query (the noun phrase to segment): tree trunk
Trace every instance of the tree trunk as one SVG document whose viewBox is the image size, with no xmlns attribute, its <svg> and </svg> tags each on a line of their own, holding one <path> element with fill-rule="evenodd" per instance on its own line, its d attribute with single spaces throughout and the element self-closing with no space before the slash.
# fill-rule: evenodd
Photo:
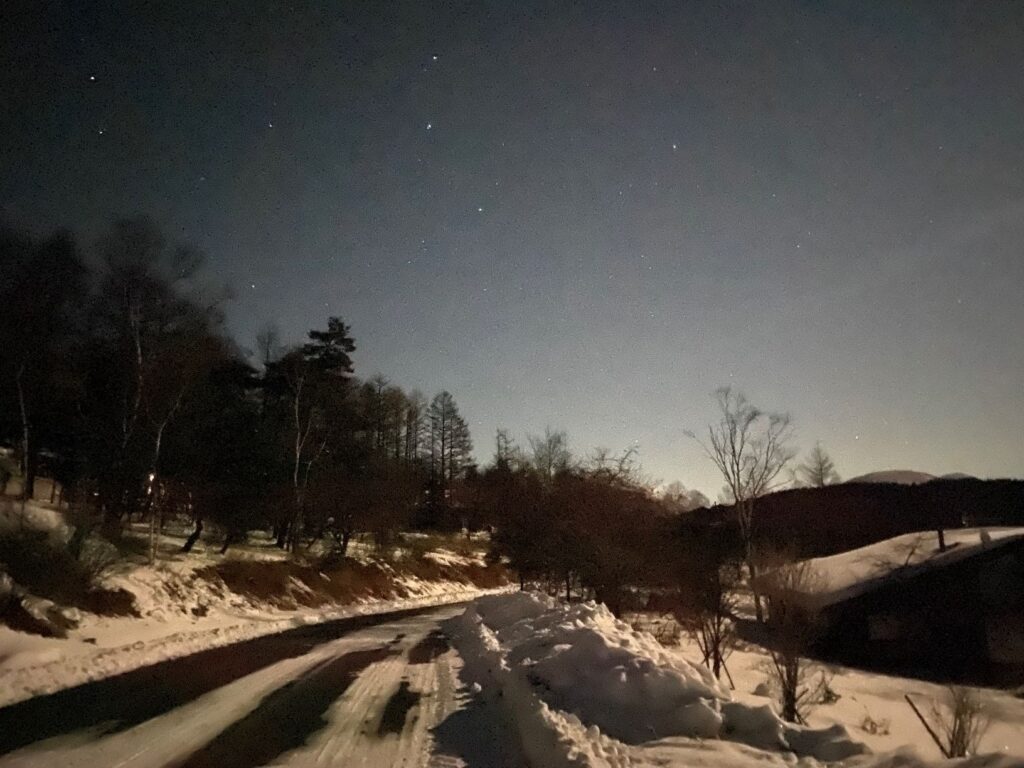
<svg viewBox="0 0 1024 768">
<path fill-rule="evenodd" d="M 298 553 L 301 543 L 303 521 L 302 506 L 297 506 L 293 519 L 289 527 L 289 535 L 287 541 L 287 550 L 293 554 Z"/>
<path fill-rule="evenodd" d="M 122 520 L 120 512 L 108 507 L 103 513 L 103 520 L 101 528 L 104 537 L 111 541 L 119 541 L 122 531 Z"/>
<path fill-rule="evenodd" d="M 746 524 L 742 532 L 744 540 L 746 565 L 747 565 L 751 591 L 753 596 L 756 619 L 758 623 L 764 623 L 764 615 L 760 593 L 756 584 L 757 572 L 753 542 L 752 519 L 752 510 L 747 509 L 744 513 L 748 515 Z"/>
<path fill-rule="evenodd" d="M 201 518 L 197 518 L 194 531 L 190 535 L 182 547 L 182 552 L 187 553 L 191 551 L 201 536 L 203 529 L 203 523 Z"/>
<path fill-rule="evenodd" d="M 352 536 L 352 530 L 346 530 L 342 532 L 340 553 L 342 558 L 346 556 L 348 547 Z"/>
<path fill-rule="evenodd" d="M 290 526 L 288 521 L 283 520 L 276 525 L 275 534 L 275 546 L 280 549 L 285 549 L 288 541 Z"/>
<path fill-rule="evenodd" d="M 153 505 L 156 489 L 156 480 L 162 442 L 162 436 L 167 423 L 167 418 L 159 426 L 155 438 L 149 476 L 147 480 L 147 496 L 145 506 L 149 513 L 150 527 L 149 525 L 150 564 L 155 563 L 157 546 L 157 528 Z"/>
<path fill-rule="evenodd" d="M 762 597 L 756 584 L 757 574 L 757 570 L 752 557 L 748 556 L 747 563 L 754 603 L 756 621 L 763 624 L 765 620 L 762 602 Z"/>
<path fill-rule="evenodd" d="M 31 458 L 30 424 L 29 422 L 23 382 L 25 367 L 23 362 L 18 371 L 15 378 L 17 390 L 22 430 L 22 501 L 31 499 L 34 494 L 34 467 Z"/>
</svg>

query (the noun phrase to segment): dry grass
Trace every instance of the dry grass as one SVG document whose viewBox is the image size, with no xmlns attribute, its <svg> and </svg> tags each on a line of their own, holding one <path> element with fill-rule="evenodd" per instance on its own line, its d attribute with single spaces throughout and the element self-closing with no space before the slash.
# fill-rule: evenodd
<svg viewBox="0 0 1024 768">
<path fill-rule="evenodd" d="M 481 565 L 447 566 L 427 558 L 405 557 L 389 563 L 375 561 L 369 563 L 347 560 L 328 568 L 306 563 L 287 561 L 270 562 L 232 559 L 196 571 L 198 577 L 214 583 L 222 583 L 233 592 L 282 609 L 348 604 L 359 600 L 404 598 L 410 593 L 396 581 L 403 577 L 412 577 L 425 581 L 448 581 L 482 589 L 497 587 L 509 583 L 507 571 L 501 566 L 486 567 Z"/>
<path fill-rule="evenodd" d="M 66 606 L 71 606 L 104 616 L 120 616 L 137 615 L 133 596 L 125 590 L 104 588 L 99 582 L 100 575 L 108 569 L 113 561 L 106 551 L 91 546 L 83 551 L 82 557 L 76 559 L 63 544 L 52 541 L 46 532 L 25 530 L 0 534 L 0 569 L 8 574 L 14 582 L 32 594 Z"/>
</svg>

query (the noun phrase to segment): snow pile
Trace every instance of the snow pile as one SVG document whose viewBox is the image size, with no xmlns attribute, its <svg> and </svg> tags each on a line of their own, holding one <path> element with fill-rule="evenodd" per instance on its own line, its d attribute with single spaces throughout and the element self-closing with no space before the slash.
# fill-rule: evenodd
<svg viewBox="0 0 1024 768">
<path fill-rule="evenodd" d="M 808 561 L 811 572 L 815 574 L 815 590 L 804 599 L 808 606 L 819 608 L 834 604 L 868 592 L 888 580 L 908 578 L 928 569 L 949 565 L 989 549 L 1024 539 L 1024 528 L 987 527 L 983 528 L 950 529 L 943 531 L 947 549 L 939 551 L 937 531 L 929 531 L 906 534 L 833 556 L 818 558 Z"/>
<path fill-rule="evenodd" d="M 70 529 L 61 513 L 49 505 L 29 500 L 23 506 L 21 502 L 8 499 L 0 501 L 0 534 L 13 534 L 23 531 L 45 532 L 53 543 L 65 543 L 70 536 Z"/>
<path fill-rule="evenodd" d="M 728 697 L 705 667 L 692 665 L 667 651 L 650 635 L 640 633 L 615 618 L 602 604 L 582 603 L 562 609 L 550 599 L 522 593 L 506 598 L 478 601 L 478 614 L 507 650 L 511 666 L 526 666 L 531 680 L 544 686 L 547 701 L 558 709 L 572 713 L 621 741 L 636 743 L 671 734 L 709 737 L 717 734 L 722 725 L 721 715 L 707 703 Z"/>
<path fill-rule="evenodd" d="M 49 638 L 16 631 L 0 625 L 0 680 L 4 680 L 4 672 L 21 667 L 59 662 L 71 654 L 88 652 L 92 647 L 86 644 L 62 639 Z M 7 696 L 0 696 L 1 703 Z"/>
<path fill-rule="evenodd" d="M 756 706 L 735 702 L 703 666 L 695 665 L 664 649 L 654 638 L 616 619 L 604 606 L 591 603 L 564 606 L 545 596 L 520 593 L 478 599 L 450 628 L 469 671 L 484 685 L 494 685 L 509 705 L 529 759 L 534 766 L 632 765 L 652 742 L 665 749 L 664 739 L 684 737 L 683 746 L 692 749 L 694 739 L 727 741 L 730 760 L 755 748 L 777 757 L 794 754 L 829 762 L 868 752 L 863 745 L 851 740 L 843 726 L 815 729 L 786 724 L 766 705 Z"/>
</svg>

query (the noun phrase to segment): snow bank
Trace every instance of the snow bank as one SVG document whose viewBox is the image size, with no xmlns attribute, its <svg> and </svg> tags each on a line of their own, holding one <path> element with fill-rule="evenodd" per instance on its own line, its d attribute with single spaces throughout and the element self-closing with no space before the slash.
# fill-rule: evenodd
<svg viewBox="0 0 1024 768">
<path fill-rule="evenodd" d="M 65 543 L 70 535 L 70 530 L 62 514 L 51 506 L 35 501 L 27 501 L 23 508 L 20 501 L 5 499 L 0 502 L 0 534 L 9 534 L 24 531 L 33 531 L 45 533 L 55 543 Z"/>
<path fill-rule="evenodd" d="M 867 752 L 867 747 L 852 740 L 841 725 L 821 730 L 784 724 L 769 707 L 736 703 L 707 670 L 665 650 L 654 638 L 616 619 L 604 606 L 587 603 L 565 606 L 545 596 L 519 593 L 481 598 L 449 627 L 471 676 L 498 689 L 519 729 L 524 749 L 534 768 L 549 766 L 606 766 L 635 765 L 642 751 L 633 747 L 675 738 L 729 741 L 728 757 L 731 761 L 755 748 L 791 762 L 794 755 L 831 762 Z M 721 765 L 717 758 L 711 762 L 699 760 L 692 764 Z"/>
</svg>

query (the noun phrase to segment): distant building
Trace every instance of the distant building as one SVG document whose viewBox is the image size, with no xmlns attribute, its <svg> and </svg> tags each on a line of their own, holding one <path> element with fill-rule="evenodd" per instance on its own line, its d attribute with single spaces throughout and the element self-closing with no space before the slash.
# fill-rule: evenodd
<svg viewBox="0 0 1024 768">
<path fill-rule="evenodd" d="M 1003 686 L 1024 684 L 1024 528 L 972 528 L 944 530 L 945 550 L 940 550 L 936 530 L 907 534 L 844 553 L 804 562 L 810 577 L 807 588 L 773 593 L 771 573 L 762 578 L 762 587 L 771 601 L 788 600 L 817 622 L 812 651 L 816 656 L 849 664 L 929 677 Z"/>
</svg>

